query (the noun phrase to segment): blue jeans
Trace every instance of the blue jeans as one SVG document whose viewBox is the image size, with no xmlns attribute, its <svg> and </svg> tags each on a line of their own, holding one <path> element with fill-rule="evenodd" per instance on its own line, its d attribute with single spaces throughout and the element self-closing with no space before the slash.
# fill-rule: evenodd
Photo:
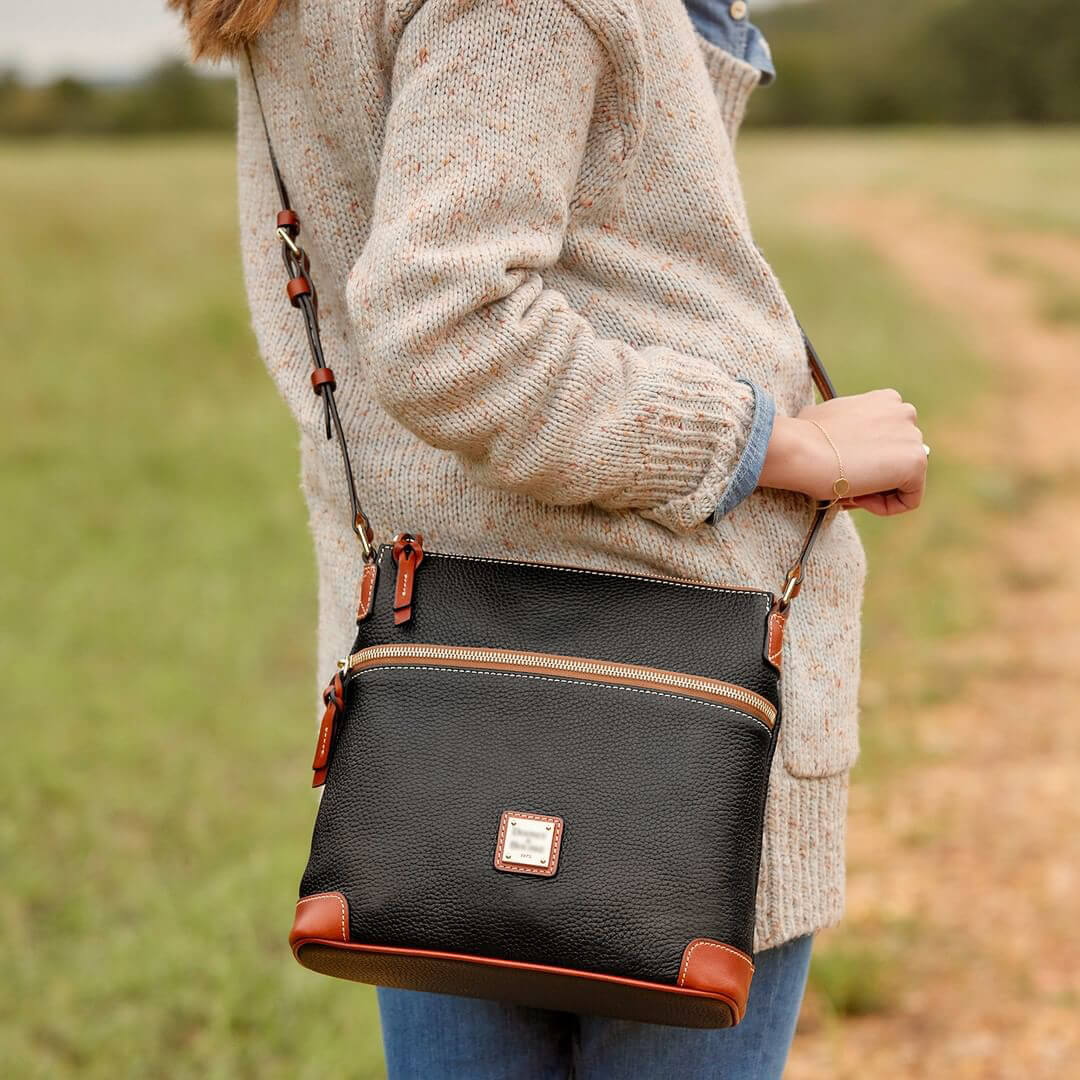
<svg viewBox="0 0 1080 1080">
<path fill-rule="evenodd" d="M 377 992 L 389 1080 L 581 1080 L 780 1080 L 794 1031 L 807 977 L 813 938 L 809 935 L 758 954 L 745 1018 L 736 1028 L 711 1030 L 669 1027 L 516 1006 L 477 999 L 380 987 Z"/>
</svg>

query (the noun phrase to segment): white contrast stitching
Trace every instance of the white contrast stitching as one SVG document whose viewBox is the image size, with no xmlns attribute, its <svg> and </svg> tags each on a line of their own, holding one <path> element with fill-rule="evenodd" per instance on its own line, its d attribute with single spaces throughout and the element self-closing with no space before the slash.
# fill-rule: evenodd
<svg viewBox="0 0 1080 1080">
<path fill-rule="evenodd" d="M 691 701 L 701 705 L 726 711 L 738 717 L 752 720 L 771 734 L 772 730 L 767 724 L 755 715 L 718 703 L 710 702 L 692 696 L 589 680 L 579 680 L 549 676 L 452 666 L 385 664 L 377 664 L 362 668 L 354 677 L 362 678 L 364 674 L 381 670 L 403 670 L 468 673 L 477 675 L 534 679 L 589 687 L 663 696 L 678 701 Z"/>
<path fill-rule="evenodd" d="M 713 593 L 722 593 L 763 597 L 770 609 L 774 595 L 764 590 L 734 588 L 645 575 L 634 575 L 598 569 L 565 567 L 549 564 L 480 557 L 469 555 L 424 551 L 424 558 L 441 558 L 516 566 L 531 569 L 544 569 L 572 573 L 619 578 L 623 580 L 649 582 L 661 585 L 672 585 L 684 588 Z M 390 549 L 384 546 L 383 554 Z M 383 555 L 379 555 L 381 563 Z"/>
<path fill-rule="evenodd" d="M 724 944 L 700 938 L 689 947 L 684 958 L 677 985 L 683 986 L 690 959 L 698 947 L 702 945 L 723 950 L 743 960 L 749 967 L 752 973 L 755 969 L 753 962 L 742 952 Z"/>
<path fill-rule="evenodd" d="M 770 616 L 767 624 L 768 630 L 768 640 L 771 645 L 774 629 L 778 628 L 777 633 L 780 639 L 779 644 L 775 650 L 770 651 L 767 655 L 768 660 L 779 668 L 780 664 L 780 659 L 782 655 L 784 632 L 786 625 L 786 615 L 774 614 Z"/>
<path fill-rule="evenodd" d="M 341 926 L 342 942 L 347 942 L 346 925 L 345 921 L 346 913 L 346 908 L 344 899 L 339 893 L 326 892 L 328 893 L 313 894 L 297 901 L 297 907 L 305 903 L 315 900 L 325 899 L 327 897 L 335 897 L 339 902 L 341 909 Z"/>
</svg>

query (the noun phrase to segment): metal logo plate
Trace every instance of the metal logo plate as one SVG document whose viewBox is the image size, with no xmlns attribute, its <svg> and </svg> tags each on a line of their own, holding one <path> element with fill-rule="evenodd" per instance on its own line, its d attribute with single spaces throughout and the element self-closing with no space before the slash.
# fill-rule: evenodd
<svg viewBox="0 0 1080 1080">
<path fill-rule="evenodd" d="M 562 841 L 563 821 L 560 817 L 526 812 L 506 811 L 501 815 L 494 861 L 495 868 L 503 871 L 551 877 L 556 871 Z"/>
</svg>

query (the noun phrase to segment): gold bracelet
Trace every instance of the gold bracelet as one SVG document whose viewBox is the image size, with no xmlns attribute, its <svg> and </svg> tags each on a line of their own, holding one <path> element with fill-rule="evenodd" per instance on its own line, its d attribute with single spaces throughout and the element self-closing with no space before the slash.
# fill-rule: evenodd
<svg viewBox="0 0 1080 1080">
<path fill-rule="evenodd" d="M 834 441 L 825 428 L 815 420 L 808 421 L 821 431 L 836 455 L 839 472 L 839 476 L 832 486 L 834 498 L 828 505 L 833 506 L 848 494 L 850 490 L 850 484 L 845 476 L 843 464 L 840 453 Z"/>
</svg>

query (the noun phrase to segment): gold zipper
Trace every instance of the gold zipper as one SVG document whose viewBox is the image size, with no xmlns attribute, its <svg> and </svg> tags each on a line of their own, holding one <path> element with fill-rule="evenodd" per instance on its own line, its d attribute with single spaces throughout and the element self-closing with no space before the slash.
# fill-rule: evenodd
<svg viewBox="0 0 1080 1080">
<path fill-rule="evenodd" d="M 539 652 L 473 647 L 461 647 L 419 644 L 389 644 L 366 647 L 349 656 L 342 665 L 349 676 L 372 667 L 421 661 L 430 664 L 452 667 L 474 667 L 522 673 L 541 673 L 670 692 L 731 706 L 753 715 L 772 729 L 778 711 L 767 699 L 748 689 L 723 681 L 639 665 L 571 657 Z"/>
</svg>

